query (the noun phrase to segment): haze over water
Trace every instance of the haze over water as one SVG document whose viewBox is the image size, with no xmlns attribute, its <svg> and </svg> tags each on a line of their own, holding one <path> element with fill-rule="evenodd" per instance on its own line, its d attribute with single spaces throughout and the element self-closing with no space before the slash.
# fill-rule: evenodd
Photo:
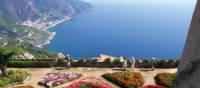
<svg viewBox="0 0 200 88">
<path fill-rule="evenodd" d="M 179 58 L 182 52 L 186 37 L 196 0 L 85 0 L 93 5 L 92 11 L 80 15 L 73 20 L 69 22 L 65 22 L 49 30 L 57 32 L 57 34 L 51 44 L 47 45 L 46 48 L 53 51 L 58 52 L 62 52 L 70 55 L 77 58 L 84 57 L 95 57 L 102 53 L 114 56 L 141 57 L 149 57 L 172 58 Z"/>
</svg>

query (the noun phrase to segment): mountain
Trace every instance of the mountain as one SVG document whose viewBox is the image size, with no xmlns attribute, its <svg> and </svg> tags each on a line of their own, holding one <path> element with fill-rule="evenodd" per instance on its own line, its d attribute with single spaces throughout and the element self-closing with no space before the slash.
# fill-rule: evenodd
<svg viewBox="0 0 200 88">
<path fill-rule="evenodd" d="M 30 44 L 41 46 L 49 42 L 55 34 L 56 33 L 52 33 L 47 30 L 50 27 L 55 26 L 55 25 L 71 19 L 75 16 L 91 9 L 91 5 L 87 3 L 80 0 L 0 0 L 0 44 L 6 44 L 12 41 L 18 41 L 32 43 Z"/>
</svg>

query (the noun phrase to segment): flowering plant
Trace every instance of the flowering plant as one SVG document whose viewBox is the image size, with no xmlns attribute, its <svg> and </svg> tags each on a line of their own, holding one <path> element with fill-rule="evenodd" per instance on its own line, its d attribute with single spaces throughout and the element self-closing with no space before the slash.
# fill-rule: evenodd
<svg viewBox="0 0 200 88">
<path fill-rule="evenodd" d="M 71 81 L 79 78 L 83 75 L 82 74 L 74 73 L 49 73 L 47 74 L 43 77 L 41 81 L 38 82 L 38 84 L 51 87 L 52 86 L 57 86 L 62 84 L 68 81 Z"/>
<path fill-rule="evenodd" d="M 141 87 L 144 83 L 144 80 L 141 74 L 142 73 L 136 72 L 132 72 L 129 71 L 125 72 L 119 72 L 109 73 L 102 75 L 104 78 L 111 82 L 112 82 L 117 85 L 121 87 L 122 88 L 137 88 Z"/>
<path fill-rule="evenodd" d="M 90 88 L 114 88 L 109 85 L 103 82 L 98 78 L 94 77 L 87 77 L 78 82 L 74 82 L 74 83 L 66 87 L 63 88 L 80 88 L 82 86 L 88 86 Z"/>
<path fill-rule="evenodd" d="M 173 81 L 175 80 L 176 74 L 174 73 L 158 73 L 155 77 L 156 84 L 162 85 L 166 87 L 172 87 Z"/>
<path fill-rule="evenodd" d="M 143 88 L 166 88 L 164 86 L 156 85 L 149 85 L 142 87 Z"/>
</svg>

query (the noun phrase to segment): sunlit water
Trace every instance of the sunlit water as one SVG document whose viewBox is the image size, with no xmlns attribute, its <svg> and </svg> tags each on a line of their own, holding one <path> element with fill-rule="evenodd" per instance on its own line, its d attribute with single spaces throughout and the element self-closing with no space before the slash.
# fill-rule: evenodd
<svg viewBox="0 0 200 88">
<path fill-rule="evenodd" d="M 58 52 L 62 52 L 70 55 L 77 58 L 84 57 L 95 57 L 101 54 L 106 54 L 114 56 L 123 56 L 132 57 L 130 56 L 139 57 L 149 57 L 172 58 L 179 58 L 181 55 L 189 26 L 196 0 L 85 0 L 93 5 L 92 11 L 80 15 L 72 21 L 61 24 L 51 29 L 51 31 L 57 32 L 57 34 L 52 42 L 46 48 L 53 51 Z"/>
</svg>

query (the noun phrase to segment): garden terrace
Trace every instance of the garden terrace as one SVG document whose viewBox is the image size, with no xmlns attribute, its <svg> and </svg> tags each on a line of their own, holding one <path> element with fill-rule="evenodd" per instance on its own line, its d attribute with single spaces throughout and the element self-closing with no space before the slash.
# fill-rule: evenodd
<svg viewBox="0 0 200 88">
<path fill-rule="evenodd" d="M 99 78 L 102 82 L 107 84 L 113 87 L 114 88 L 119 88 L 118 86 L 106 80 L 102 77 L 102 75 L 108 73 L 120 72 L 122 71 L 118 71 L 111 69 L 113 68 L 98 68 L 82 67 L 76 67 L 78 68 L 73 67 L 68 69 L 64 68 L 63 70 L 57 70 L 54 68 L 10 68 L 7 70 L 16 70 L 20 69 L 20 70 L 28 72 L 32 74 L 32 76 L 27 80 L 22 84 L 24 85 L 18 85 L 16 86 L 30 85 L 34 87 L 35 88 L 46 88 L 43 86 L 38 85 L 38 82 L 43 78 L 45 74 L 52 73 L 63 73 L 67 72 L 67 73 L 71 72 L 76 73 L 80 73 L 84 76 L 79 79 L 75 79 L 77 80 L 67 82 L 59 86 L 53 87 L 56 88 L 61 88 L 66 87 L 76 82 L 82 81 L 81 80 L 81 79 L 86 77 L 91 76 Z M 146 85 L 155 84 L 155 82 L 154 77 L 159 73 L 167 72 L 174 73 L 178 70 L 174 69 L 155 69 L 155 71 L 144 71 L 141 69 L 137 68 L 136 67 L 135 72 L 140 72 L 142 76 L 144 79 L 144 86 Z"/>
</svg>

